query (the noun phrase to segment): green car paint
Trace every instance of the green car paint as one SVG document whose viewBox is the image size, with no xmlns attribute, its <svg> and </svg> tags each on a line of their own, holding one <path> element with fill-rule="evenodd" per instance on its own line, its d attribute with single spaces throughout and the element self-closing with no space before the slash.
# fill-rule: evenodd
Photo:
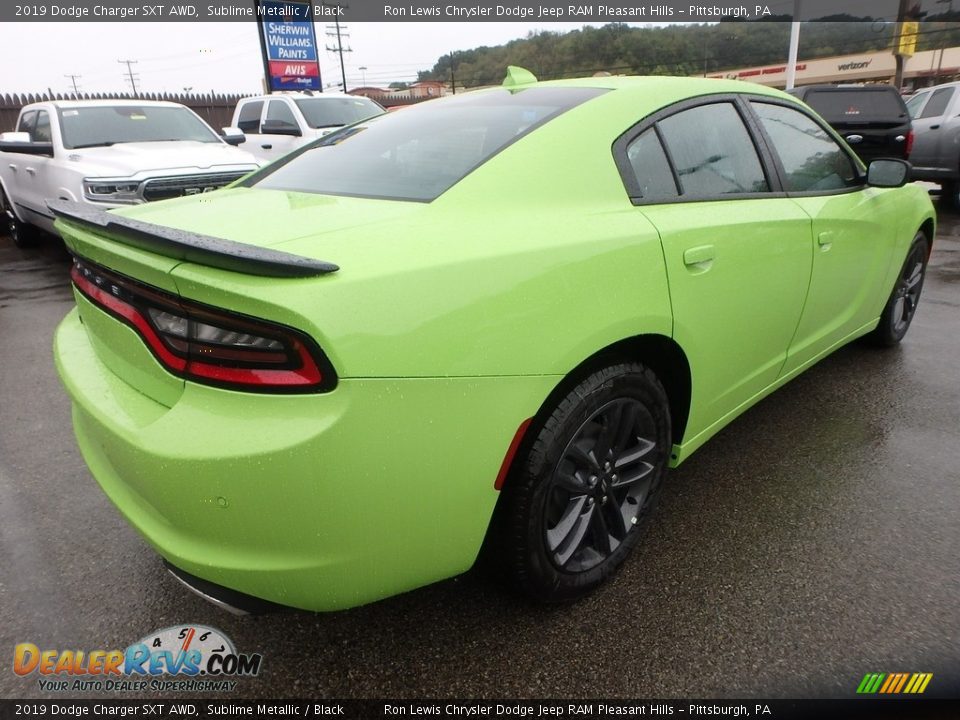
<svg viewBox="0 0 960 720">
<path fill-rule="evenodd" d="M 547 122 L 491 157 L 428 203 L 256 188 L 244 183 L 218 192 L 126 208 L 117 215 L 337 263 L 339 272 L 317 277 L 279 279 L 229 271 L 145 252 L 61 219 L 57 227 L 75 255 L 180 297 L 294 328 L 313 338 L 335 368 L 339 383 L 331 392 L 276 395 L 222 389 L 183 379 L 164 370 L 137 333 L 77 292 L 77 307 L 62 322 L 54 342 L 58 369 L 70 396 L 79 448 L 97 481 L 125 517 L 172 564 L 211 582 L 293 607 L 329 611 L 365 603 L 461 573 L 474 563 L 499 495 L 493 485 L 518 426 L 541 411 L 553 391 L 588 358 L 625 340 L 654 337 L 679 349 L 689 367 L 690 407 L 678 401 L 672 462 L 676 466 L 737 415 L 841 345 L 875 327 L 916 231 L 935 218 L 926 192 L 913 186 L 801 197 L 755 197 L 633 205 L 610 150 L 619 136 L 651 113 L 692 98 L 739 92 L 801 104 L 776 90 L 734 81 L 667 78 L 605 78 L 537 83 L 515 73 L 514 93 L 530 87 L 589 87 L 607 90 Z M 443 99 L 402 113 L 442 112 Z"/>
</svg>

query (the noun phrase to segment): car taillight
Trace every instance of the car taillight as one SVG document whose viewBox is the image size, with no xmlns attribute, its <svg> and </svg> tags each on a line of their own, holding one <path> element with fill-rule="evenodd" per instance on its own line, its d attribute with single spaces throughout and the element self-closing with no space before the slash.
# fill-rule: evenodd
<svg viewBox="0 0 960 720">
<path fill-rule="evenodd" d="M 911 152 L 914 141 L 914 132 L 912 129 L 908 131 L 906 138 L 905 153 L 905 157 L 909 157 Z"/>
<path fill-rule="evenodd" d="M 176 297 L 76 258 L 70 275 L 77 289 L 93 303 L 132 327 L 140 336 L 160 363 L 170 372 L 193 381 L 241 390 L 284 392 L 313 392 L 330 390 L 336 385 L 336 377 L 328 360 L 311 339 L 291 328 Z"/>
</svg>

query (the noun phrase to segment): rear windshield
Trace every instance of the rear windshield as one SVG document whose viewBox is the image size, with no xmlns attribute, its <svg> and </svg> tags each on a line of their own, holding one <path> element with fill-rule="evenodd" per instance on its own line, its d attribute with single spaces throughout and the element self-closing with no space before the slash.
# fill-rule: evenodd
<svg viewBox="0 0 960 720">
<path fill-rule="evenodd" d="M 465 94 L 382 115 L 333 133 L 251 177 L 247 184 L 263 188 L 361 197 L 423 201 L 433 200 L 502 149 L 558 115 L 606 91 L 593 88 L 535 87 L 518 90 L 502 89 Z"/>
<path fill-rule="evenodd" d="M 803 99 L 826 120 L 831 124 L 849 122 L 904 122 L 908 117 L 902 100 L 894 89 L 886 88 L 860 89 L 811 91 Z"/>
<path fill-rule="evenodd" d="M 321 98 L 299 99 L 295 100 L 296 104 L 301 111 L 309 127 L 316 129 L 320 128 L 337 127 L 357 122 L 382 113 L 384 108 L 366 97 L 346 97 L 344 98 Z"/>
<path fill-rule="evenodd" d="M 185 107 L 169 106 L 149 106 L 118 105 L 66 108 L 59 111 L 64 148 L 72 149 L 111 145 L 119 143 L 166 141 L 192 141 L 218 143 L 222 142 L 205 123 Z"/>
</svg>

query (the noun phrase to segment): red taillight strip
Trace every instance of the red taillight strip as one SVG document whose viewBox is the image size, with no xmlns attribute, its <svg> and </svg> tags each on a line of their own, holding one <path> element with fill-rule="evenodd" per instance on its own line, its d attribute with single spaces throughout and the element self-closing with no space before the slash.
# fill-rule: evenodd
<svg viewBox="0 0 960 720">
<path fill-rule="evenodd" d="M 495 482 L 494 487 L 497 491 L 501 490 L 505 481 L 515 456 L 524 437 L 531 423 L 533 418 L 528 418 L 519 426 L 509 446 L 506 454 Z"/>
<path fill-rule="evenodd" d="M 80 291 L 95 303 L 108 309 L 124 318 L 135 327 L 153 351 L 165 365 L 179 371 L 184 371 L 187 366 L 187 361 L 169 352 L 167 348 L 146 319 L 138 309 L 101 289 L 82 275 L 75 263 L 71 271 L 71 278 Z"/>
<path fill-rule="evenodd" d="M 189 353 L 205 349 L 212 351 L 209 357 L 251 363 L 258 360 L 275 363 L 283 353 L 251 351 L 246 357 L 241 350 L 217 347 L 197 340 L 192 343 L 172 338 L 168 341 L 189 355 L 186 359 L 173 353 L 140 308 L 101 288 L 85 276 L 78 261 L 71 269 L 71 277 L 78 290 L 99 307 L 116 316 L 135 329 L 160 362 L 170 370 L 188 378 L 250 390 L 264 390 L 331 389 L 335 381 L 332 369 L 327 377 L 308 347 L 288 330 L 278 327 L 276 331 L 289 350 L 296 354 L 300 367 L 272 368 L 229 367 L 190 357 Z M 104 271 L 103 276 L 116 286 L 117 293 L 145 300 L 150 305 L 190 317 L 200 317 L 213 323 L 237 324 L 253 332 L 265 332 L 255 321 L 239 317 L 232 321 L 229 317 L 222 318 L 210 308 L 197 307 L 194 311 L 191 304 L 178 302 L 172 298 L 166 298 L 147 287 L 115 277 Z"/>
</svg>

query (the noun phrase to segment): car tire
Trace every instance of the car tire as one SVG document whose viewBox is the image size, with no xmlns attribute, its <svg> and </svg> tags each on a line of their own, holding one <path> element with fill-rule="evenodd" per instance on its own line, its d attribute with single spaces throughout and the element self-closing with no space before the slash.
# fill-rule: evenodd
<svg viewBox="0 0 960 720">
<path fill-rule="evenodd" d="M 557 402 L 536 433 L 505 489 L 503 529 L 508 573 L 521 591 L 538 602 L 552 603 L 576 600 L 594 589 L 615 572 L 639 540 L 660 493 L 670 451 L 671 421 L 666 393 L 656 376 L 642 364 L 612 364 L 587 376 Z"/>
<path fill-rule="evenodd" d="M 8 235 L 16 246 L 20 248 L 34 247 L 37 243 L 37 234 L 34 227 L 22 222 L 17 218 L 13 210 L 12 205 L 4 191 L 0 188 L 0 207 L 3 211 L 4 227 Z"/>
<path fill-rule="evenodd" d="M 924 281 L 930 246 L 925 235 L 920 231 L 913 240 L 892 292 L 884 308 L 877 328 L 868 335 L 870 341 L 881 347 L 891 347 L 900 343 L 910 326 L 918 305 Z"/>
</svg>

